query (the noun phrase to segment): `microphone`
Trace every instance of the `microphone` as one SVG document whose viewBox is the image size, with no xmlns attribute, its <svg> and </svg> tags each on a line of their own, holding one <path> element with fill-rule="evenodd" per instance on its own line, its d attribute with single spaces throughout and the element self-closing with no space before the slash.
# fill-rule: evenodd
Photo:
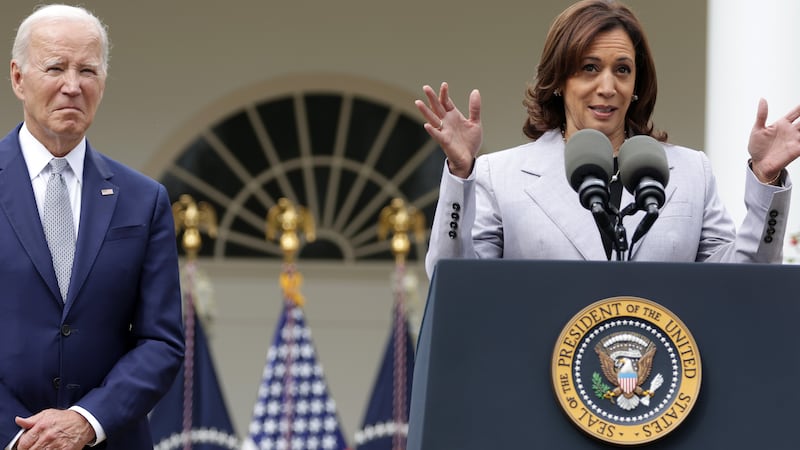
<svg viewBox="0 0 800 450">
<path fill-rule="evenodd" d="M 604 211 L 608 209 L 609 195 L 608 185 L 613 171 L 613 149 L 609 140 L 602 132 L 592 129 L 583 129 L 573 134 L 565 145 L 565 164 L 567 180 L 572 188 L 579 194 L 580 203 L 584 208 L 592 210 L 595 205 L 600 205 Z"/>
<path fill-rule="evenodd" d="M 608 186 L 612 175 L 613 167 L 613 149 L 609 140 L 602 132 L 592 129 L 583 129 L 573 134 L 565 146 L 565 164 L 567 180 L 573 189 L 578 193 L 581 205 L 591 212 L 599 230 L 610 239 L 620 258 L 627 246 L 627 242 L 624 236 L 624 231 L 618 222 L 615 211 L 613 215 L 614 221 L 609 206 L 610 195 Z"/>
<path fill-rule="evenodd" d="M 661 143 L 649 136 L 643 135 L 637 135 L 624 142 L 619 151 L 618 160 L 621 180 L 626 189 L 634 195 L 636 207 L 646 213 L 633 236 L 632 243 L 636 242 L 647 232 L 658 217 L 659 211 L 665 201 L 665 193 L 664 189 L 669 179 L 669 168 L 664 149 Z"/>
</svg>

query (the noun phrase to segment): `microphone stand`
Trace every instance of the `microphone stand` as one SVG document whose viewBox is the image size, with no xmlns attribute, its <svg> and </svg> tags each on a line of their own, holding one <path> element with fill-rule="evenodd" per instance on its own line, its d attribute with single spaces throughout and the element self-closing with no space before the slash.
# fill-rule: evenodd
<svg viewBox="0 0 800 450">
<path fill-rule="evenodd" d="M 614 247 L 617 254 L 617 261 L 623 261 L 623 255 L 628 249 L 628 244 L 627 240 L 626 231 L 623 225 L 621 216 L 617 215 L 617 224 L 615 227 L 615 236 Z"/>
<path fill-rule="evenodd" d="M 659 208 L 655 203 L 651 203 L 643 210 L 645 214 L 636 229 L 632 238 L 628 255 L 628 259 L 629 261 L 634 246 L 649 230 L 658 217 L 659 215 Z M 631 203 L 624 209 L 620 213 L 618 219 L 621 224 L 623 216 L 632 215 L 639 209 L 635 203 Z"/>
<path fill-rule="evenodd" d="M 626 235 L 626 231 L 622 223 L 622 216 L 615 206 L 609 205 L 607 210 L 600 202 L 596 202 L 591 205 L 591 212 L 599 230 L 605 234 L 610 240 L 613 248 L 616 254 L 616 261 L 624 261 L 623 256 L 628 248 L 628 244 Z M 614 219 L 613 224 L 611 218 L 613 217 Z"/>
</svg>

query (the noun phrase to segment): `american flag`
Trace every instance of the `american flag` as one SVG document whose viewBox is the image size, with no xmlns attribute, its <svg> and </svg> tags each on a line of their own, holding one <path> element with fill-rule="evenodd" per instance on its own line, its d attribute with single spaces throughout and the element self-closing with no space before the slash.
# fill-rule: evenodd
<svg viewBox="0 0 800 450">
<path fill-rule="evenodd" d="M 242 448 L 246 450 L 341 450 L 348 449 L 340 427 L 335 402 L 329 395 L 322 368 L 317 361 L 310 330 L 306 325 L 302 308 L 288 298 L 284 304 L 272 344 L 269 349 L 249 429 L 249 437 Z"/>
</svg>

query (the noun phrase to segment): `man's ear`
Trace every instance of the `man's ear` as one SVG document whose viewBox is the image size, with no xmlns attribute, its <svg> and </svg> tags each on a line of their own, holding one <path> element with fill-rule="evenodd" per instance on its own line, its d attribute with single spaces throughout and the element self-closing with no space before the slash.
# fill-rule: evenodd
<svg viewBox="0 0 800 450">
<path fill-rule="evenodd" d="M 10 64 L 10 76 L 11 80 L 12 88 L 15 94 L 20 100 L 24 100 L 24 92 L 22 84 L 22 80 L 23 74 L 21 68 L 19 64 L 16 60 L 12 60 Z"/>
</svg>

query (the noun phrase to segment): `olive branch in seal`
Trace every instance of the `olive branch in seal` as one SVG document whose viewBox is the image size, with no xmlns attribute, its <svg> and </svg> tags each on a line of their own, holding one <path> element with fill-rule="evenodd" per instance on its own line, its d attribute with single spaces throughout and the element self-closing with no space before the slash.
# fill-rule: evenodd
<svg viewBox="0 0 800 450">
<path fill-rule="evenodd" d="M 595 394 L 599 398 L 605 398 L 606 393 L 611 390 L 610 386 L 606 385 L 603 381 L 602 377 L 595 371 L 592 376 L 592 388 Z"/>
</svg>

